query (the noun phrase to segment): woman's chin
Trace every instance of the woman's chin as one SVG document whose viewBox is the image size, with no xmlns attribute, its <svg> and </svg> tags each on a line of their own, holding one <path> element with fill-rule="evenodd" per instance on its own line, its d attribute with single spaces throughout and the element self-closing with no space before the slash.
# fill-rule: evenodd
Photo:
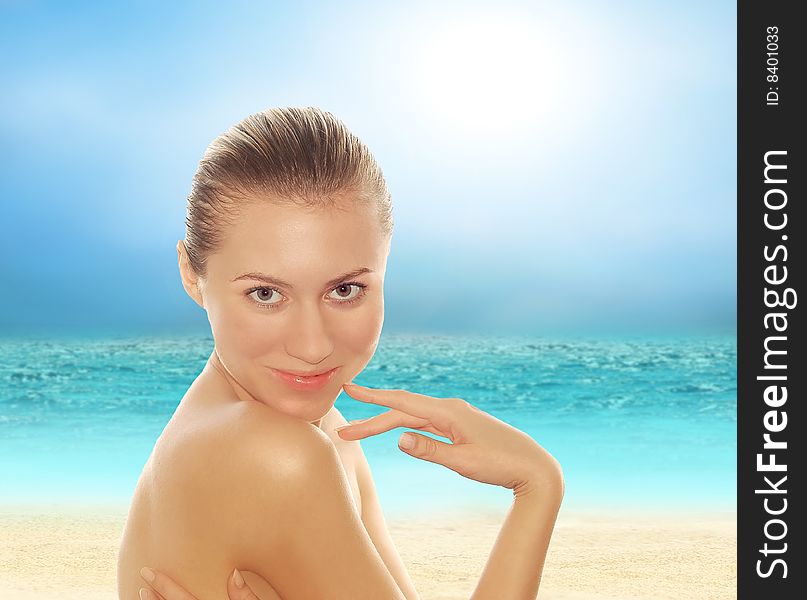
<svg viewBox="0 0 807 600">
<path fill-rule="evenodd" d="M 321 420 L 331 409 L 335 405 L 336 396 L 327 394 L 327 390 L 321 390 L 317 393 L 290 393 L 275 395 L 263 403 L 278 411 L 289 416 L 309 422 L 313 424 Z"/>
</svg>

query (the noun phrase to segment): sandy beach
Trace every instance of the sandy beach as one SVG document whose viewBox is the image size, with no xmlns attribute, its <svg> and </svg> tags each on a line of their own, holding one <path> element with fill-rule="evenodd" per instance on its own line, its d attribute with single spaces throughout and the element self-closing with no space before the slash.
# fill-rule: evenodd
<svg viewBox="0 0 807 600">
<path fill-rule="evenodd" d="M 545 566 L 539 600 L 621 599 L 727 599 L 736 597 L 736 513 L 729 512 L 612 514 L 561 510 Z M 16 599 L 103 600 L 115 598 L 115 559 L 126 513 L 126 506 L 1 506 L 0 511 L 0 597 Z M 464 600 L 470 597 L 506 513 L 498 512 L 387 518 L 394 539 L 423 600 Z"/>
</svg>

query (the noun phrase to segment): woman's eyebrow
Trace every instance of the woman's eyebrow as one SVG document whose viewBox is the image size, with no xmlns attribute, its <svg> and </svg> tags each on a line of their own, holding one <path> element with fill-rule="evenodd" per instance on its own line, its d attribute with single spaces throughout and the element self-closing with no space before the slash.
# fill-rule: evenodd
<svg viewBox="0 0 807 600">
<path fill-rule="evenodd" d="M 233 282 L 246 279 L 254 280 L 258 280 L 281 287 L 293 289 L 293 285 L 279 278 L 259 272 L 250 272 L 238 276 L 231 280 Z M 366 267 L 361 267 L 342 274 L 332 279 L 325 284 L 325 287 L 333 286 L 347 279 L 353 278 L 366 273 L 371 273 L 374 271 Z"/>
</svg>

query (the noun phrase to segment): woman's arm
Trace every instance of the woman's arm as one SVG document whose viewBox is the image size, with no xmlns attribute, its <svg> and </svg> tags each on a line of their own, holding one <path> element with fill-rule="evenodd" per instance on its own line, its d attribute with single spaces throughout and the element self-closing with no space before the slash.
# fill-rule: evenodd
<svg viewBox="0 0 807 600">
<path fill-rule="evenodd" d="M 514 500 L 494 545 L 479 581 L 470 600 L 531 599 L 536 598 L 546 555 L 551 536 L 564 492 L 562 474 L 557 481 L 548 481 L 542 477 L 540 485 L 529 483 L 514 491 Z"/>
<path fill-rule="evenodd" d="M 471 600 L 499 600 L 532 599 L 536 597 L 551 535 L 564 491 L 562 475 L 558 469 L 558 479 L 543 476 L 520 486 L 514 490 L 514 501 L 494 545 L 477 586 L 471 596 Z M 339 578 L 335 578 L 328 593 L 330 598 L 402 598 L 397 589 L 385 592 L 363 587 L 361 592 L 352 591 L 347 594 L 362 594 L 354 596 L 340 594 L 348 588 L 339 587 L 344 584 Z M 168 600 L 194 600 L 196 599 L 164 575 L 157 572 L 158 581 L 151 584 Z M 255 598 L 248 589 L 235 589 L 233 585 L 227 585 L 230 600 Z M 283 581 L 269 577 L 257 567 L 249 567 L 272 582 L 273 586 L 283 586 Z M 310 575 L 322 575 L 327 578 L 328 565 L 323 563 L 325 567 L 320 573 L 312 563 Z M 344 504 L 344 508 L 349 508 L 346 490 L 343 500 L 334 504 Z M 368 576 L 372 579 L 377 568 L 374 564 Z M 419 598 L 412 585 L 413 598 Z M 296 590 L 289 598 L 299 597 Z M 254 564 L 253 560 L 239 564 Z M 313 563 L 316 559 L 313 555 L 309 560 Z M 310 540 L 315 543 L 323 540 Z"/>
<path fill-rule="evenodd" d="M 514 491 L 514 502 L 501 529 L 479 581 L 470 600 L 501 600 L 532 599 L 536 598 L 549 541 L 563 494 L 563 484 L 562 479 L 556 488 L 552 482 L 544 482 L 541 487 L 525 484 Z M 197 600 L 165 575 L 158 572 L 156 582 L 150 583 L 167 600 Z M 247 600 L 255 598 L 248 589 L 238 589 L 228 581 L 229 600 Z M 335 586 L 330 597 L 341 598 Z M 387 597 L 371 595 L 365 598 Z M 396 595 L 389 598 L 401 598 Z"/>
</svg>

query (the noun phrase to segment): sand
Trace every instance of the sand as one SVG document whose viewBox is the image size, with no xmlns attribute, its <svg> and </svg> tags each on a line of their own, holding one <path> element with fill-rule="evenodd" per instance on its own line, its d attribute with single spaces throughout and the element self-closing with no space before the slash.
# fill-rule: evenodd
<svg viewBox="0 0 807 600">
<path fill-rule="evenodd" d="M 608 514 L 561 509 L 546 562 L 538 600 L 621 599 L 736 599 L 736 514 L 732 512 Z M 126 516 L 126 506 L 6 506 L 0 506 L 0 598 L 79 600 L 115 599 L 115 556 Z M 470 597 L 506 513 L 490 511 L 448 516 L 387 517 L 391 532 L 422 600 L 462 600 Z"/>
</svg>

